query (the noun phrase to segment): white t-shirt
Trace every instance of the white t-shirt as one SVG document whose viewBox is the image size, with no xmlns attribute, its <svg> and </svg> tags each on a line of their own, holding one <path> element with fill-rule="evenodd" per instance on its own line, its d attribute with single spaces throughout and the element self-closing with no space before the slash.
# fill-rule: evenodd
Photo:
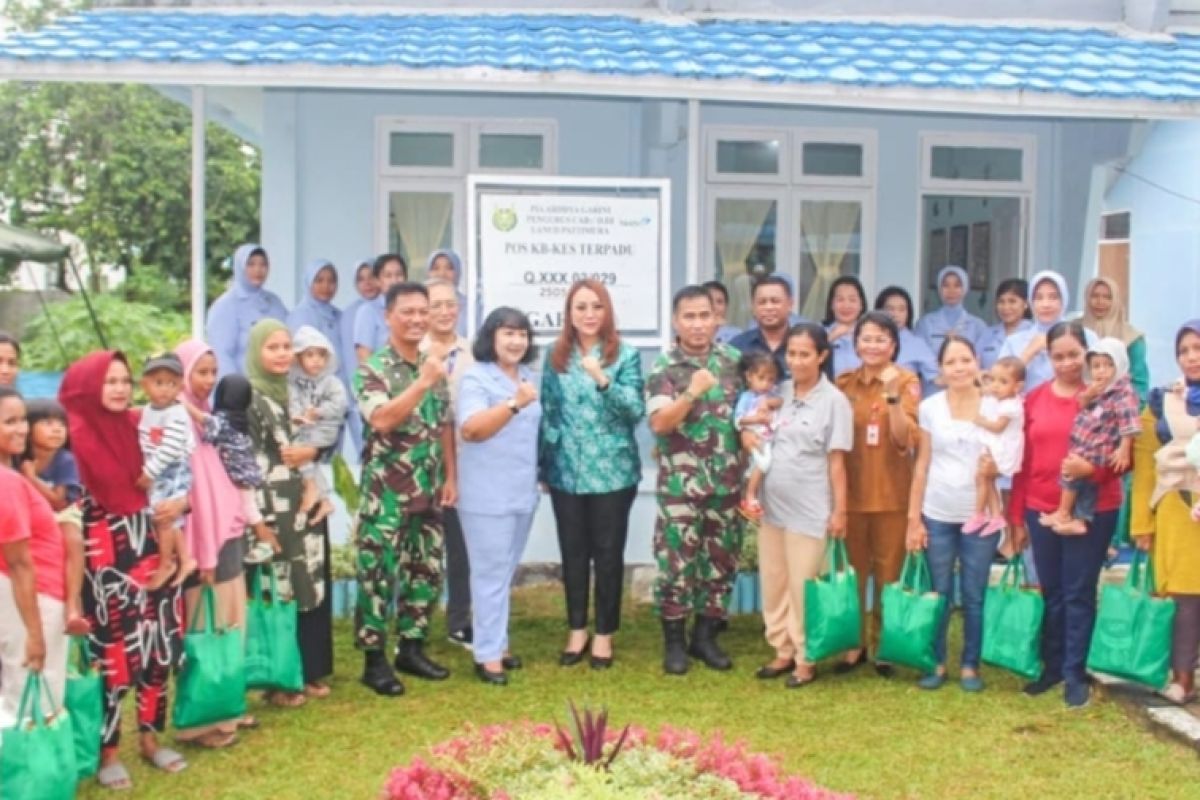
<svg viewBox="0 0 1200 800">
<path fill-rule="evenodd" d="M 931 435 L 932 449 L 922 509 L 924 515 L 936 521 L 958 524 L 965 522 L 974 514 L 976 502 L 975 478 L 982 449 L 981 428 L 969 420 L 957 420 L 952 417 L 946 392 L 942 391 L 921 402 L 918 415 L 920 428 Z"/>
</svg>

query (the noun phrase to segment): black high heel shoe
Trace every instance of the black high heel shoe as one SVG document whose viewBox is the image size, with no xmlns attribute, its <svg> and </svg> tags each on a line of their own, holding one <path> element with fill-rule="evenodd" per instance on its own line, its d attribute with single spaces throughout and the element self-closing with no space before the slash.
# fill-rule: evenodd
<svg viewBox="0 0 1200 800">
<path fill-rule="evenodd" d="M 845 674 L 850 672 L 867 663 L 868 660 L 865 648 L 860 651 L 858 656 L 852 661 L 847 661 L 843 660 L 834 666 L 833 671 L 837 674 Z"/>
<path fill-rule="evenodd" d="M 580 650 L 576 651 L 565 650 L 560 653 L 559 661 L 559 665 L 563 667 L 574 666 L 582 662 L 585 654 L 589 649 L 591 641 L 591 636 L 589 634 Z"/>
<path fill-rule="evenodd" d="M 508 683 L 508 677 L 506 673 L 502 671 L 498 672 L 493 672 L 489 670 L 482 664 L 475 664 L 475 672 L 478 678 L 484 683 L 495 686 L 506 686 Z"/>
</svg>

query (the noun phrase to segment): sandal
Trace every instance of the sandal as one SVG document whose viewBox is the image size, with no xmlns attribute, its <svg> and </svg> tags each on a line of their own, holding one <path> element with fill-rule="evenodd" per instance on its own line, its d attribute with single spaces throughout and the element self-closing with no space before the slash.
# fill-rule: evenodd
<svg viewBox="0 0 1200 800">
<path fill-rule="evenodd" d="M 308 697 L 319 699 L 323 699 L 329 697 L 332 691 L 329 686 L 321 683 L 311 683 L 305 685 L 304 694 Z"/>
<path fill-rule="evenodd" d="M 257 718 L 251 715 L 246 715 L 237 720 L 237 728 L 243 730 L 251 730 L 258 729 L 261 723 Z"/>
<path fill-rule="evenodd" d="M 273 692 L 267 699 L 273 706 L 284 708 L 298 708 L 302 706 L 307 702 L 307 696 L 303 693 Z"/>
<path fill-rule="evenodd" d="M 186 769 L 188 764 L 184 757 L 179 753 L 169 748 L 160 746 L 150 755 L 142 754 L 142 758 L 153 766 L 167 773 L 176 774 Z"/>
<path fill-rule="evenodd" d="M 119 761 L 100 767 L 96 775 L 97 782 L 106 789 L 121 791 L 132 789 L 133 784 L 127 768 Z"/>
</svg>

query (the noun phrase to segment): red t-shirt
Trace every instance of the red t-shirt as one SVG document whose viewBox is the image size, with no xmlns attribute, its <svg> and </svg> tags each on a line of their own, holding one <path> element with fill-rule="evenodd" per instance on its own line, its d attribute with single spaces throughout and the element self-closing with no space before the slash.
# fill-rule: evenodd
<svg viewBox="0 0 1200 800">
<path fill-rule="evenodd" d="M 39 494 L 25 478 L 10 468 L 0 467 L 0 544 L 27 540 L 34 566 L 36 592 L 61 601 L 65 600 L 65 557 L 64 538 L 56 521 L 54 512 L 46 499 Z M 0 574 L 11 575 L 0 549 Z"/>
<path fill-rule="evenodd" d="M 1014 525 L 1025 525 L 1025 511 L 1052 512 L 1058 508 L 1061 495 L 1060 479 L 1062 463 L 1069 453 L 1070 433 L 1080 407 L 1076 397 L 1061 397 L 1052 392 L 1053 381 L 1047 381 L 1029 393 L 1025 400 L 1025 446 L 1021 471 L 1014 476 L 1008 517 Z M 1112 511 L 1121 508 L 1122 488 L 1119 477 L 1106 467 L 1096 467 L 1090 479 L 1098 485 L 1096 511 Z"/>
</svg>

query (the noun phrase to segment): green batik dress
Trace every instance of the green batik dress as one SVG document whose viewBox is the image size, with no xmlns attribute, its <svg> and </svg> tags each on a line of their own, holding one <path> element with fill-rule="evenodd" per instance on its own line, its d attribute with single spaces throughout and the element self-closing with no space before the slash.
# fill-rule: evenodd
<svg viewBox="0 0 1200 800">
<path fill-rule="evenodd" d="M 622 344 L 614 363 L 604 368 L 610 382 L 606 391 L 599 391 L 595 382 L 580 366 L 581 357 L 577 347 L 572 353 L 566 371 L 560 374 L 554 370 L 548 354 L 542 374 L 541 402 L 543 410 L 539 441 L 539 464 L 543 480 L 553 489 L 572 494 L 604 494 L 623 490 L 641 480 L 641 466 L 634 429 L 645 414 L 640 354 L 635 348 Z M 600 360 L 601 354 L 598 346 L 589 354 Z"/>
</svg>

